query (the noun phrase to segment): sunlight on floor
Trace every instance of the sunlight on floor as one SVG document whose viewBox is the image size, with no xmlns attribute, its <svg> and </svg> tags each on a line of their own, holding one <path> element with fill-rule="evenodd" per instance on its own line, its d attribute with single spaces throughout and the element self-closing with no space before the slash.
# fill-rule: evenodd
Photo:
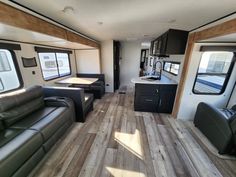
<svg viewBox="0 0 236 177">
<path fill-rule="evenodd" d="M 111 167 L 106 167 L 106 169 L 110 172 L 113 177 L 146 177 L 143 173 L 139 172 L 132 171 L 128 170 L 115 168 Z"/>
<path fill-rule="evenodd" d="M 141 138 L 140 132 L 136 129 L 134 134 L 130 134 L 126 133 L 115 132 L 115 141 L 116 141 L 121 145 L 127 149 L 129 151 L 135 155 L 142 160 L 144 159 L 143 154 L 143 152 Z"/>
</svg>

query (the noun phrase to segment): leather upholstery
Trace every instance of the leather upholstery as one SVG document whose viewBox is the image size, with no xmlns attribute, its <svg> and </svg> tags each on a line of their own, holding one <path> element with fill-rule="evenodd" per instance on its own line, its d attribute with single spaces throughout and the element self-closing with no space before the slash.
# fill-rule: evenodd
<svg viewBox="0 0 236 177">
<path fill-rule="evenodd" d="M 15 129 L 6 129 L 0 132 L 0 148 L 9 142 L 25 130 Z"/>
<path fill-rule="evenodd" d="M 20 105 L 28 102 L 35 99 L 43 96 L 42 87 L 40 86 L 34 86 L 27 89 L 23 89 L 19 91 L 14 92 L 7 94 L 1 95 L 0 100 L 0 112 L 3 112 L 15 107 L 20 106 Z"/>
<path fill-rule="evenodd" d="M 84 100 L 85 98 L 85 112 L 87 113 L 90 111 L 88 110 L 93 110 L 93 102 L 94 98 L 93 94 L 90 94 L 86 93 L 85 96 Z"/>
<path fill-rule="evenodd" d="M 38 98 L 22 105 L 11 109 L 7 111 L 3 112 L 0 113 L 0 118 L 4 123 L 5 126 L 8 127 L 10 126 L 21 119 L 33 112 L 43 107 L 44 105 L 43 97 L 39 97 L 41 98 Z"/>
<path fill-rule="evenodd" d="M 5 126 L 8 127 L 10 126 L 27 115 L 33 112 L 38 109 L 42 108 L 44 105 L 43 94 L 42 89 L 40 86 L 37 86 L 27 89 L 20 93 L 16 92 L 16 94 L 12 93 L 11 95 L 3 95 L 0 100 L 0 120 L 2 120 Z"/>
<path fill-rule="evenodd" d="M 4 126 L 2 121 L 0 119 L 0 131 L 3 130 L 4 130 Z"/>
<path fill-rule="evenodd" d="M 31 88 L 8 95 L 4 95 L 0 97 L 0 118 L 1 116 L 0 125 L 0 176 L 8 177 L 12 176 L 21 177 L 27 176 L 30 172 L 63 134 L 66 130 L 73 122 L 75 118 L 74 102 L 68 98 L 61 98 L 56 97 L 52 98 L 44 98 L 43 89 L 39 86 Z"/>
<path fill-rule="evenodd" d="M 29 158 L 42 146 L 43 142 L 42 136 L 37 132 L 33 130 L 25 130 L 9 142 L 0 148 L 0 172 L 1 176 L 6 177 L 12 176 L 17 169 L 21 167 L 25 162 Z"/>
<path fill-rule="evenodd" d="M 28 176 L 28 175 L 31 171 L 41 160 L 45 155 L 45 152 L 43 148 L 42 147 L 40 148 L 26 161 L 25 162 L 14 174 L 14 175 L 11 176 L 13 177 L 23 177 Z"/>
<path fill-rule="evenodd" d="M 23 119 L 17 122 L 9 128 L 23 129 L 27 129 L 34 125 L 35 124 L 40 121 L 40 120 L 45 118 L 55 110 L 58 108 L 55 107 L 47 107 L 43 108 L 33 113 L 35 114 L 31 114 L 27 116 Z"/>
<path fill-rule="evenodd" d="M 91 94 L 90 96 L 91 98 L 87 101 L 85 101 L 85 96 L 84 89 L 79 88 L 65 87 L 43 87 L 43 90 L 46 97 L 56 96 L 59 97 L 67 97 L 72 99 L 75 105 L 76 119 L 76 121 L 83 122 L 85 121 L 87 113 L 93 108 L 93 98 Z M 92 102 L 91 100 L 92 98 Z"/>
<path fill-rule="evenodd" d="M 98 78 L 98 81 L 95 82 L 91 85 L 90 86 L 86 85 L 80 85 L 72 84 L 71 87 L 83 88 L 84 89 L 86 93 L 90 93 L 94 94 L 94 98 L 99 99 L 105 94 L 105 75 L 103 74 L 87 74 L 77 73 L 77 77 L 92 78 Z"/>
<path fill-rule="evenodd" d="M 208 104 L 204 103 L 199 103 L 195 116 L 194 121 L 195 126 L 199 128 L 199 129 L 211 142 L 219 151 L 220 154 L 231 153 L 233 152 L 236 144 L 233 142 L 234 136 L 232 130 L 231 124 L 234 124 L 235 118 L 235 114 L 233 110 L 219 109 L 216 108 Z"/>
</svg>

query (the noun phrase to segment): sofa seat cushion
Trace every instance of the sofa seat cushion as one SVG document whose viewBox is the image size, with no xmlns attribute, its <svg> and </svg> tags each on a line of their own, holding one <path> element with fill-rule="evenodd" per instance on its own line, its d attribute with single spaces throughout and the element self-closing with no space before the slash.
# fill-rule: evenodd
<svg viewBox="0 0 236 177">
<path fill-rule="evenodd" d="M 0 132 L 0 148 L 9 142 L 22 132 L 25 130 L 15 129 L 6 129 Z"/>
<path fill-rule="evenodd" d="M 88 105 L 91 105 L 94 99 L 93 94 L 91 94 L 85 93 L 84 100 L 85 98 L 85 106 L 86 108 L 90 106 Z"/>
<path fill-rule="evenodd" d="M 42 146 L 43 142 L 42 136 L 37 132 L 33 130 L 25 130 L 13 138 L 6 144 L 0 148 L 0 172 L 1 176 L 8 177 L 13 175 L 19 167 L 20 168 L 41 146 Z"/>
<path fill-rule="evenodd" d="M 19 121 L 10 127 L 10 128 L 21 129 L 28 129 L 38 122 L 42 119 L 43 119 L 49 115 L 50 114 L 58 108 L 56 107 L 47 107 L 40 109 L 35 112 L 34 113 L 27 116 L 23 119 Z"/>
<path fill-rule="evenodd" d="M 36 123 L 32 126 L 29 128 L 31 129 L 39 131 L 42 135 L 45 142 L 46 141 L 67 121 L 71 121 L 71 117 L 70 119 L 71 114 L 68 108 L 66 107 L 60 107 L 56 109 L 51 113 L 47 116 Z"/>
</svg>

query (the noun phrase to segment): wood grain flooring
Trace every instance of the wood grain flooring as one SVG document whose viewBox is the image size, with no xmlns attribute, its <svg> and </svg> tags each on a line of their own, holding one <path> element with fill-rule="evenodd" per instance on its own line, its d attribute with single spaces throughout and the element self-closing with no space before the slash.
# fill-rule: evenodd
<svg viewBox="0 0 236 177">
<path fill-rule="evenodd" d="M 30 176 L 41 177 L 141 177 L 236 177 L 236 161 L 230 160 L 226 160 L 219 158 L 210 152 L 187 124 L 181 121 L 173 119 L 170 115 L 164 114 L 137 112 L 133 112 L 133 92 L 132 88 L 123 88 L 122 93 L 125 89 L 127 94 L 106 94 L 101 100 L 97 100 L 94 104 L 94 110 L 88 116 L 86 123 L 75 123 L 65 134 L 62 138 L 51 150 L 33 172 Z"/>
</svg>

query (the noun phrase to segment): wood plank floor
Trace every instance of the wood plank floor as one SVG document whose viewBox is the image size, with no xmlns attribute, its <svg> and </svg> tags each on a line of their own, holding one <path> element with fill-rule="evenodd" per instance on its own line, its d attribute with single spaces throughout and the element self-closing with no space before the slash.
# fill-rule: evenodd
<svg viewBox="0 0 236 177">
<path fill-rule="evenodd" d="M 96 100 L 94 110 L 89 114 L 86 123 L 75 123 L 65 134 L 61 140 L 57 143 L 33 172 L 30 176 L 41 177 L 103 177 L 214 177 L 236 177 L 236 161 L 230 160 L 224 160 L 212 154 L 194 134 L 188 126 L 183 122 L 175 120 L 166 114 L 158 114 L 138 112 L 133 112 L 133 90 L 129 88 L 125 94 L 107 94 L 100 100 Z"/>
</svg>

